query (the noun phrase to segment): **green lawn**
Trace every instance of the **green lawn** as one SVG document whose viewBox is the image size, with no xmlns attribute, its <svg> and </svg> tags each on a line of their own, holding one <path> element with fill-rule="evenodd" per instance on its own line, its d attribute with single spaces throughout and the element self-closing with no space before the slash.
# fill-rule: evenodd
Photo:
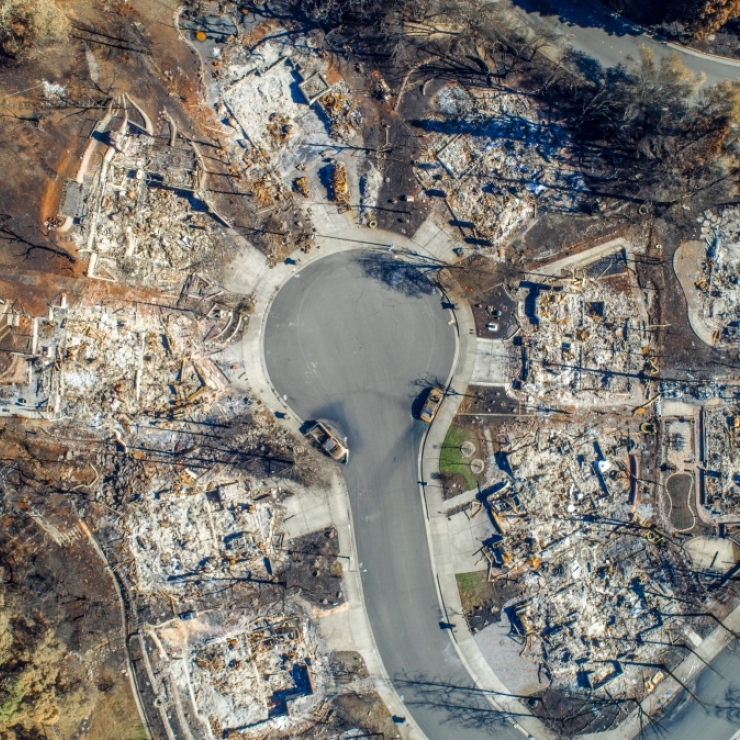
<svg viewBox="0 0 740 740">
<path fill-rule="evenodd" d="M 470 460 L 466 460 L 461 456 L 460 447 L 465 441 L 471 440 L 475 443 L 475 435 L 470 431 L 460 427 L 450 426 L 443 444 L 440 454 L 439 468 L 441 473 L 453 474 L 457 473 L 465 479 L 468 491 L 476 486 L 477 478 L 470 469 L 469 464 Z"/>
<path fill-rule="evenodd" d="M 472 572 L 456 574 L 456 578 L 462 604 L 464 611 L 469 612 L 477 607 L 484 606 L 492 602 L 494 594 L 493 589 L 493 585 L 487 580 L 487 571 L 480 571 L 478 572 Z"/>
</svg>

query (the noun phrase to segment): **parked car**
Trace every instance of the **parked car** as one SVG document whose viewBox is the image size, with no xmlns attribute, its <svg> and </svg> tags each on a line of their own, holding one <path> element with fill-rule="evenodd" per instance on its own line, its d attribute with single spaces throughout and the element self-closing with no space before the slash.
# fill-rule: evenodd
<svg viewBox="0 0 740 740">
<path fill-rule="evenodd" d="M 306 437 L 308 440 L 313 442 L 323 451 L 335 460 L 346 463 L 349 457 L 349 451 L 346 445 L 341 441 L 339 437 L 329 425 L 318 420 L 307 432 Z"/>
<path fill-rule="evenodd" d="M 438 387 L 433 387 L 429 392 L 426 399 L 420 414 L 421 420 L 428 423 L 432 422 L 436 415 L 440 405 L 444 397 L 444 391 Z"/>
</svg>

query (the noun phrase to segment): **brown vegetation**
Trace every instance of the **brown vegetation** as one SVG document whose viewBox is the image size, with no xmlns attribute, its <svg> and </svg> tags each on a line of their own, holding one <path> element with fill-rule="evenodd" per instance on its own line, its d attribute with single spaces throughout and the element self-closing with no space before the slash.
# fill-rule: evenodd
<svg viewBox="0 0 740 740">
<path fill-rule="evenodd" d="M 69 30 L 69 20 L 53 0 L 0 0 L 0 54 L 7 57 L 18 59 L 25 57 L 36 49 L 49 43 L 65 39 Z"/>
<path fill-rule="evenodd" d="M 676 3 L 659 0 L 607 0 L 607 4 L 614 9 L 638 20 L 649 23 L 679 24 L 697 38 L 702 38 L 716 32 L 728 22 L 740 16 L 740 0 L 680 0 Z"/>
</svg>

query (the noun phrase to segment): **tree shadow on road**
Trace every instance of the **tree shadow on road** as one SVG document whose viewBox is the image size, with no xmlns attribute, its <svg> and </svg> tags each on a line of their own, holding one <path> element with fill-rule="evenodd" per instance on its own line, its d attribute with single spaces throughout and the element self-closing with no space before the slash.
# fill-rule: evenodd
<svg viewBox="0 0 740 740">
<path fill-rule="evenodd" d="M 421 675 L 411 676 L 403 675 L 394 677 L 394 683 L 400 693 L 404 695 L 404 702 L 413 712 L 413 708 L 422 708 L 435 711 L 440 717 L 440 723 L 453 725 L 457 729 L 474 729 L 492 732 L 512 729 L 512 721 L 519 717 L 528 717 L 527 713 L 523 706 L 518 713 L 496 708 L 486 696 L 519 699 L 520 697 L 492 692 L 485 692 L 471 684 L 461 684 L 438 676 L 431 678 Z"/>
<path fill-rule="evenodd" d="M 424 295 L 431 295 L 437 292 L 437 273 L 444 265 L 431 260 L 425 260 L 416 256 L 394 252 L 390 250 L 385 252 L 366 252 L 357 257 L 357 261 L 366 277 L 379 281 L 391 289 L 409 297 L 420 297 Z"/>
<path fill-rule="evenodd" d="M 644 35 L 644 30 L 638 26 L 629 24 L 616 13 L 610 12 L 604 7 L 598 8 L 583 0 L 514 0 L 514 6 L 528 14 L 535 13 L 547 19 L 554 19 L 563 25 L 561 32 L 577 27 L 600 29 L 611 36 L 620 37 L 628 36 L 637 37 Z"/>
<path fill-rule="evenodd" d="M 639 701 L 631 698 L 613 697 L 607 693 L 600 697 L 575 695 L 570 696 L 559 693 L 548 698 L 547 693 L 527 696 L 494 691 L 484 691 L 471 684 L 463 684 L 437 676 L 432 678 L 420 674 L 414 676 L 402 675 L 394 677 L 394 685 L 404 697 L 404 702 L 412 711 L 416 708 L 434 711 L 440 723 L 450 725 L 459 730 L 466 729 L 484 731 L 494 737 L 506 735 L 508 730 L 513 737 L 518 734 L 513 728 L 513 724 L 534 716 L 545 724 L 557 738 L 572 738 L 576 732 L 612 730 L 631 713 L 637 711 L 638 737 L 662 740 L 667 734 L 659 717 L 647 715 Z"/>
</svg>

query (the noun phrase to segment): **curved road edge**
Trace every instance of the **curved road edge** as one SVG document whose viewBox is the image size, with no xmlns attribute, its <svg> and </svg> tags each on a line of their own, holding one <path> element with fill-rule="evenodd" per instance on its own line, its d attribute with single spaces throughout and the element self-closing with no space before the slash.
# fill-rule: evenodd
<svg viewBox="0 0 740 740">
<path fill-rule="evenodd" d="M 242 343 L 242 349 L 246 380 L 252 392 L 274 412 L 280 410 L 285 416 L 279 422 L 300 439 L 300 427 L 305 420 L 298 418 L 273 387 L 266 368 L 263 337 L 264 326 L 273 300 L 282 286 L 307 264 L 339 252 L 367 248 L 388 249 L 389 239 L 402 248 L 440 260 L 452 256 L 453 242 L 442 230 L 426 221 L 412 239 L 359 227 L 351 218 L 327 209 L 322 226 L 333 234 L 316 236 L 317 248 L 308 256 L 298 251 L 294 252 L 290 261 L 297 264 L 279 264 L 270 269 L 262 255 L 255 248 L 249 259 L 260 263 L 260 267 L 238 280 L 233 289 L 255 296 L 256 304 Z M 398 725 L 399 732 L 408 740 L 426 740 L 388 676 L 374 638 L 367 614 L 360 574 L 356 564 L 354 527 L 348 491 L 343 476 L 334 471 L 329 501 L 333 522 L 338 532 L 340 556 L 348 560 L 349 566 L 342 570 L 350 609 L 344 627 L 349 635 L 348 643 L 362 655 L 379 694 L 392 714 L 406 718 L 407 722 Z M 326 624 L 324 631 L 320 620 L 319 631 L 326 636 Z M 436 248 L 430 246 L 434 240 Z"/>
<path fill-rule="evenodd" d="M 446 387 L 447 395 L 421 445 L 419 456 L 420 494 L 426 515 L 425 519 L 432 569 L 436 579 L 440 602 L 448 623 L 454 626 L 449 635 L 464 666 L 478 688 L 485 692 L 494 709 L 518 720 L 511 720 L 513 726 L 522 732 L 525 737 L 541 740 L 554 739 L 555 735 L 533 716 L 526 716 L 528 711 L 497 676 L 483 656 L 473 638 L 464 616 L 455 573 L 452 567 L 452 554 L 442 489 L 439 479 L 439 465 L 440 451 L 449 428 L 471 381 L 477 352 L 475 326 L 472 310 L 464 298 L 455 295 L 457 307 L 454 313 L 457 326 L 458 353 Z"/>
<path fill-rule="evenodd" d="M 709 54 L 671 42 L 667 43 L 652 36 L 643 29 L 606 9 L 595 0 L 509 0 L 508 5 L 510 14 L 532 33 L 536 33 L 543 28 L 561 37 L 563 44 L 556 44 L 561 50 L 566 46 L 597 60 L 603 67 L 608 68 L 625 63 L 628 57 L 638 58 L 642 46 L 652 49 L 658 58 L 677 53 L 689 71 L 702 74 L 704 78 L 702 86 L 710 86 L 726 80 L 736 80 L 740 61 Z M 543 47 L 543 53 L 554 62 L 559 63 L 558 54 Z M 495 0 L 481 0 L 489 3 Z"/>
<path fill-rule="evenodd" d="M 690 46 L 685 45 L 678 42 L 664 41 L 652 35 L 648 29 L 641 25 L 622 16 L 609 8 L 598 0 L 586 0 L 587 3 L 599 11 L 611 17 L 616 21 L 624 25 L 624 27 L 637 33 L 641 34 L 657 43 L 663 44 L 668 47 L 680 53 L 684 53 L 694 57 L 703 58 L 719 64 L 724 64 L 735 67 L 740 67 L 740 59 L 725 56 L 701 51 Z"/>
</svg>

